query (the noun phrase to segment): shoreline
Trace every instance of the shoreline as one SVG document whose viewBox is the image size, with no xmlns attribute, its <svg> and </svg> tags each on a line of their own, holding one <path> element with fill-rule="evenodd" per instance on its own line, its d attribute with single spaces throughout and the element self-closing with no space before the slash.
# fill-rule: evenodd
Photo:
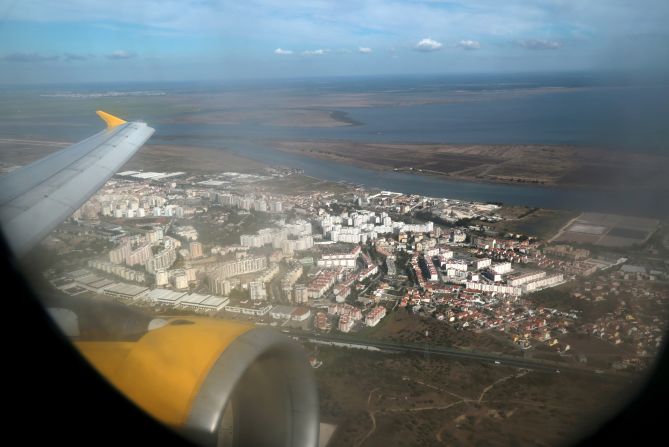
<svg viewBox="0 0 669 447">
<path fill-rule="evenodd" d="M 296 142 L 276 141 L 269 141 L 269 149 L 303 157 L 368 169 L 378 172 L 409 174 L 449 181 L 466 182 L 476 184 L 501 185 L 558 190 L 565 189 L 605 192 L 619 192 L 629 188 L 630 184 L 605 185 L 587 184 L 572 182 L 563 182 L 525 178 L 519 176 L 509 179 L 492 176 L 485 177 L 473 175 L 462 175 L 458 171 L 451 173 L 425 168 L 404 167 L 398 168 L 342 155 L 335 152 L 326 152 L 287 147 L 282 144 Z M 148 158 L 156 161 L 156 155 L 168 156 L 158 164 L 169 164 L 168 160 L 182 155 L 175 152 L 177 148 L 188 150 L 191 156 L 195 155 L 192 151 L 201 151 L 209 156 L 214 155 L 224 164 L 230 163 L 225 158 L 231 157 L 242 164 L 248 164 L 252 170 L 268 164 L 252 156 L 246 155 L 231 147 L 216 148 L 194 144 L 184 145 L 165 143 L 147 144 L 144 150 L 139 152 L 129 161 L 128 165 L 146 164 Z M 13 150 L 3 151 L 3 162 L 24 164 L 70 144 L 69 142 L 32 138 L 21 139 L 7 138 L 0 140 L 0 149 L 6 149 L 11 145 L 16 145 Z M 432 144 L 380 144 L 377 146 L 404 146 L 408 149 L 419 147 L 432 147 L 437 146 Z M 374 146 L 374 144 L 346 141 L 342 144 L 356 146 Z M 655 191 L 658 187 L 633 185 L 636 189 Z M 300 140 L 298 144 L 318 145 L 322 141 L 308 141 Z M 508 147 L 511 145 L 478 145 L 485 148 Z M 199 170 L 203 167 L 201 161 L 193 163 L 193 169 Z M 546 147 L 543 145 L 517 145 L 524 147 Z M 585 151 L 598 149 L 584 147 L 577 149 Z M 209 165 L 204 171 L 217 170 Z M 440 145 L 447 147 L 459 147 L 463 145 Z M 669 187 L 659 189 L 669 191 Z M 557 150 L 564 147 L 554 146 Z M 240 163 L 231 163 L 239 167 Z M 576 149 L 569 145 L 568 149 Z"/>
<path fill-rule="evenodd" d="M 632 187 L 639 190 L 658 191 L 669 191 L 669 185 L 651 183 L 660 179 L 655 171 L 669 168 L 669 157 L 653 154 L 621 154 L 591 147 L 539 145 L 488 145 L 376 143 L 349 141 L 309 140 L 270 140 L 269 144 L 272 150 L 315 159 L 369 169 L 379 172 L 394 172 L 454 181 L 552 189 L 573 189 L 585 191 L 620 192 Z M 441 163 L 445 165 L 461 163 L 461 169 L 446 171 L 429 168 L 435 163 Z M 630 171 L 647 184 L 638 184 L 638 179 L 631 176 L 616 181 L 606 174 L 629 174 Z M 504 159 L 495 158 L 498 154 L 480 155 L 485 151 L 518 153 Z M 465 160 L 467 149 L 477 149 L 476 161 Z M 399 166 L 409 157 L 415 158 L 414 166 Z M 606 166 L 597 166 L 593 161 L 601 161 L 606 158 Z M 387 157 L 378 152 L 386 148 L 391 150 Z M 371 161 L 370 156 L 375 157 L 385 162 Z M 433 152 L 434 148 L 446 149 L 442 152 Z M 586 181 L 569 180 L 569 176 Z M 453 163 L 444 155 L 453 157 Z"/>
<path fill-rule="evenodd" d="M 302 166 L 300 160 L 304 160 L 305 176 L 324 182 L 342 182 L 373 189 L 397 191 L 407 194 L 420 194 L 432 197 L 444 197 L 461 200 L 500 203 L 509 206 L 520 206 L 560 210 L 594 211 L 618 214 L 654 217 L 664 219 L 668 217 L 659 204 L 665 203 L 669 193 L 666 189 L 646 191 L 635 188 L 614 190 L 587 186 L 520 184 L 513 182 L 504 182 L 475 178 L 459 178 L 454 176 L 436 175 L 423 172 L 410 176 L 377 165 L 373 167 L 361 162 L 309 156 L 301 151 L 282 151 L 272 145 L 263 145 L 264 149 L 256 153 L 231 146 L 211 146 L 168 144 L 147 145 L 121 169 L 176 170 L 187 170 L 203 173 L 229 171 L 250 172 L 270 166 Z M 26 141 L 23 147 L 4 152 L 1 161 L 23 165 L 59 149 Z M 282 152 L 287 155 L 282 161 Z M 5 142 L 5 148 L 11 147 Z M 324 160 L 319 163 L 312 160 Z"/>
</svg>

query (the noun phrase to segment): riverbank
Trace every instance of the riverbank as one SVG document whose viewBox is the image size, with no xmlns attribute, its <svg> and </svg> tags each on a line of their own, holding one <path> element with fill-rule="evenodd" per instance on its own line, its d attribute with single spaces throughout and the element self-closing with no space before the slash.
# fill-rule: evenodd
<svg viewBox="0 0 669 447">
<path fill-rule="evenodd" d="M 669 157 L 657 154 L 621 153 L 592 148 L 569 146 L 535 145 L 452 145 L 368 143 L 352 141 L 323 141 L 311 140 L 291 141 L 272 141 L 272 147 L 281 151 L 319 159 L 363 167 L 380 171 L 391 171 L 434 176 L 456 180 L 481 181 L 494 183 L 540 185 L 550 187 L 581 187 L 616 190 L 632 187 L 643 189 L 669 189 L 669 183 L 664 173 L 669 170 Z"/>
</svg>

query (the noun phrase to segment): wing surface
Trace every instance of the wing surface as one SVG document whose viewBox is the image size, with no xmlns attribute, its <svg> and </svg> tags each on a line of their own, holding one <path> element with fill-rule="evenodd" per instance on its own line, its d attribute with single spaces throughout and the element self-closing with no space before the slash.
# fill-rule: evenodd
<svg viewBox="0 0 669 447">
<path fill-rule="evenodd" d="M 0 177 L 0 223 L 7 242 L 17 256 L 21 256 L 40 241 L 54 228 L 84 204 L 120 167 L 124 165 L 149 138 L 155 130 L 142 122 L 127 122 L 99 110 L 98 114 L 108 124 L 106 129 L 80 142 Z"/>
</svg>

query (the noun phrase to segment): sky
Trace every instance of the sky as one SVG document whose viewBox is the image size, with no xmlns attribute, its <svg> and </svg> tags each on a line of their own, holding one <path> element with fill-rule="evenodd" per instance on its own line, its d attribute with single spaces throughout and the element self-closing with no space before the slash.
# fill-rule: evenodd
<svg viewBox="0 0 669 447">
<path fill-rule="evenodd" d="M 0 2 L 0 84 L 131 81 L 166 81 L 285 78 L 327 76 L 571 71 L 669 72 L 669 3 L 665 0 L 466 0 L 336 0 L 251 0 L 239 1 L 195 0 L 116 0 L 112 2 L 76 0 L 4 0 Z"/>
</svg>

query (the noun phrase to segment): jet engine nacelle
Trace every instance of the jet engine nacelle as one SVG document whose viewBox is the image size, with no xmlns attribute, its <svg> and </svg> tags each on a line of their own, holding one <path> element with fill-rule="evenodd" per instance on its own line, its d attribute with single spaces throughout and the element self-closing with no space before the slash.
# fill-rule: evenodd
<svg viewBox="0 0 669 447">
<path fill-rule="evenodd" d="M 319 419 L 317 390 L 313 373 L 302 348 L 296 343 L 273 330 L 242 323 L 196 317 L 174 317 L 149 325 L 156 327 L 133 341 L 76 341 L 75 345 L 89 362 L 116 387 L 147 413 L 201 446 L 315 446 L 318 442 Z"/>
</svg>

